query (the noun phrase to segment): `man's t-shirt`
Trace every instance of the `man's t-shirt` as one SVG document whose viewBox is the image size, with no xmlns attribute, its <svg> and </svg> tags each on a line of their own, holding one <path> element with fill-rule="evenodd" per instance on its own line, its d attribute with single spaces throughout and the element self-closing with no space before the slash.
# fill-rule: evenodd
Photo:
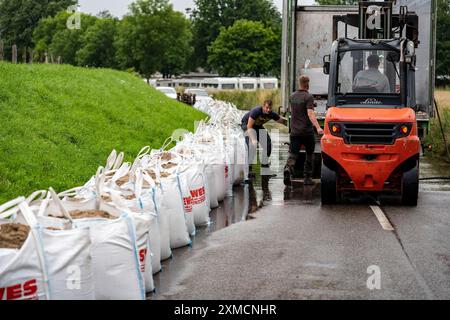
<svg viewBox="0 0 450 320">
<path fill-rule="evenodd" d="M 358 91 L 358 89 L 361 89 L 360 93 L 365 91 L 366 89 L 368 93 L 371 92 L 367 90 L 374 89 L 378 93 L 391 93 L 390 85 L 387 76 L 382 73 L 377 69 L 369 69 L 367 70 L 363 70 L 357 73 L 354 81 L 353 88 L 353 92 Z"/>
<path fill-rule="evenodd" d="M 314 133 L 313 125 L 308 115 L 308 109 L 313 111 L 315 107 L 313 96 L 305 90 L 300 90 L 293 93 L 289 99 L 290 103 L 291 117 L 291 136 L 298 136 L 313 135 Z"/>
<path fill-rule="evenodd" d="M 242 125 L 246 127 L 248 124 L 249 119 L 251 118 L 256 121 L 255 122 L 254 129 L 256 130 L 263 129 L 263 125 L 272 120 L 276 121 L 280 120 L 280 116 L 276 113 L 272 111 L 268 114 L 264 114 L 263 109 L 262 107 L 256 107 L 253 109 L 244 116 L 242 120 Z"/>
</svg>

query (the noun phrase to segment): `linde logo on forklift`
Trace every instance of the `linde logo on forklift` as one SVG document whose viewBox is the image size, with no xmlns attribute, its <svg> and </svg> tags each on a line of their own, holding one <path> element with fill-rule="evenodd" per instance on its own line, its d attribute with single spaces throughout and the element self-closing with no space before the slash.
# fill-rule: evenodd
<svg viewBox="0 0 450 320">
<path fill-rule="evenodd" d="M 369 98 L 361 102 L 361 104 L 366 105 L 379 105 L 383 104 L 383 102 L 375 98 Z"/>
</svg>

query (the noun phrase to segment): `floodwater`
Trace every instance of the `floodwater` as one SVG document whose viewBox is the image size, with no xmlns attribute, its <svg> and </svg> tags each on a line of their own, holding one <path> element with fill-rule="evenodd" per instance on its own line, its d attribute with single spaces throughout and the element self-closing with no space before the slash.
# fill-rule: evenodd
<svg viewBox="0 0 450 320">
<path fill-rule="evenodd" d="M 193 243 L 191 247 L 174 250 L 172 259 L 163 262 L 163 271 L 154 277 L 155 285 L 157 289 L 156 293 L 148 297 L 156 301 L 160 295 L 177 286 L 177 277 L 185 266 L 184 261 L 196 251 L 204 249 L 208 244 L 208 237 L 213 233 L 237 223 L 244 223 L 248 220 L 258 218 L 258 212 L 262 207 L 271 206 L 283 206 L 320 205 L 320 180 L 315 180 L 315 186 L 303 186 L 301 181 L 293 181 L 293 187 L 286 189 L 283 183 L 283 169 L 288 156 L 288 144 L 289 138 L 287 134 L 281 134 L 273 139 L 274 146 L 271 171 L 278 176 L 270 178 L 257 174 L 252 183 L 248 185 L 234 186 L 234 196 L 220 203 L 220 207 L 211 212 L 211 223 L 208 227 L 199 228 L 196 235 L 193 239 Z M 450 165 L 432 163 L 427 158 L 421 158 L 421 179 L 444 177 L 450 177 Z M 425 180 L 420 182 L 420 192 L 450 192 L 450 180 L 437 180 Z"/>
</svg>

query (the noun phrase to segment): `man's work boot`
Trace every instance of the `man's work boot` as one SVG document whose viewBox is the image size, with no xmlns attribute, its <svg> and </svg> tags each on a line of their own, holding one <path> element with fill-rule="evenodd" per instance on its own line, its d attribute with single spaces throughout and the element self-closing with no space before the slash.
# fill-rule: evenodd
<svg viewBox="0 0 450 320">
<path fill-rule="evenodd" d="M 314 183 L 312 179 L 308 177 L 307 176 L 304 180 L 304 185 L 306 186 L 310 186 L 314 185 Z"/>
<path fill-rule="evenodd" d="M 286 170 L 284 172 L 284 185 L 290 187 L 291 185 L 291 175 L 290 171 Z"/>
</svg>

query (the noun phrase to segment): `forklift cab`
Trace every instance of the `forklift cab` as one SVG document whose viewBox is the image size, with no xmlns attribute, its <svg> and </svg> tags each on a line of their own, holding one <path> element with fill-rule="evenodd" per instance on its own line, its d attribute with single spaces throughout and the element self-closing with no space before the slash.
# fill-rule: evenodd
<svg viewBox="0 0 450 320">
<path fill-rule="evenodd" d="M 355 107 L 400 108 L 416 108 L 415 89 L 415 60 L 414 43 L 405 39 L 383 40 L 355 40 L 340 38 L 333 43 L 329 70 L 329 92 L 327 108 L 334 107 Z"/>
</svg>

